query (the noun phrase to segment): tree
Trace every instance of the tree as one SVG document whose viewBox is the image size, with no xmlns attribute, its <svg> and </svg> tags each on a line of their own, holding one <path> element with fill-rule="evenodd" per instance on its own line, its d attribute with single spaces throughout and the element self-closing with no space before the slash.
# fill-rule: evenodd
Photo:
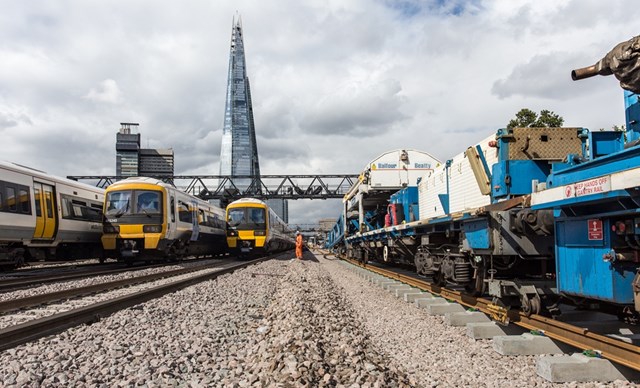
<svg viewBox="0 0 640 388">
<path fill-rule="evenodd" d="M 549 110 L 541 110 L 539 115 L 527 108 L 523 108 L 516 114 L 515 118 L 509 121 L 507 128 L 510 129 L 517 127 L 561 127 L 565 120 L 560 116 Z"/>
</svg>

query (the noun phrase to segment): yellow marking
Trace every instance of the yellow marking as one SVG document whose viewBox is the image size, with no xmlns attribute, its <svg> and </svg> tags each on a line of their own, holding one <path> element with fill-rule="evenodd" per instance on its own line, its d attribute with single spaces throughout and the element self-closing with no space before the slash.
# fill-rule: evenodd
<svg viewBox="0 0 640 388">
<path fill-rule="evenodd" d="M 508 324 L 509 322 L 508 313 L 506 309 L 505 308 L 495 304 L 489 304 L 487 307 L 489 311 L 492 318 L 493 319 L 503 324 Z"/>
</svg>

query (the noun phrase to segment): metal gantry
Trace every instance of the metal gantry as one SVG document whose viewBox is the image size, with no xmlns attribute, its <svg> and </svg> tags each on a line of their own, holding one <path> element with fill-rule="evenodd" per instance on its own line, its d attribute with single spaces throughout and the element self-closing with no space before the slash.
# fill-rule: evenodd
<svg viewBox="0 0 640 388">
<path fill-rule="evenodd" d="M 248 175 L 239 176 L 209 175 L 184 175 L 152 177 L 174 185 L 188 193 L 206 200 L 217 199 L 227 203 L 240 198 L 251 197 L 261 199 L 319 199 L 342 198 L 358 178 L 358 174 L 328 174 L 324 175 L 263 175 L 259 178 Z M 78 181 L 90 181 L 98 187 L 104 188 L 117 181 L 128 177 L 119 176 L 67 176 L 67 178 Z M 242 181 L 242 185 L 236 183 Z M 252 182 L 247 186 L 248 181 Z"/>
</svg>

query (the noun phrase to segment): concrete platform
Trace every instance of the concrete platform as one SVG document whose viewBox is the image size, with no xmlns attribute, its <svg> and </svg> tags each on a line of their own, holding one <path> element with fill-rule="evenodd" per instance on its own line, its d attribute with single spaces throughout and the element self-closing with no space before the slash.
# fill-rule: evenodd
<svg viewBox="0 0 640 388">
<path fill-rule="evenodd" d="M 398 281 L 392 281 L 388 282 L 383 282 L 381 283 L 382 287 L 386 290 L 391 290 L 391 289 L 396 287 L 397 286 L 404 286 L 405 284 Z"/>
<path fill-rule="evenodd" d="M 525 333 L 519 336 L 513 335 L 501 335 L 493 337 L 493 347 L 500 355 L 529 355 L 552 354 L 564 354 L 563 350 L 549 337 L 538 335 L 534 335 L 529 333 Z"/>
<path fill-rule="evenodd" d="M 637 372 L 632 372 L 621 367 L 617 367 L 609 361 L 605 359 L 599 358 L 588 357 L 580 353 L 576 353 L 571 355 L 555 356 L 546 356 L 539 359 L 536 367 L 538 375 L 551 382 L 604 382 L 618 380 L 638 379 Z"/>
<path fill-rule="evenodd" d="M 420 291 L 414 291 L 404 294 L 404 301 L 410 303 L 414 303 L 416 299 L 422 298 L 423 299 L 429 299 L 434 298 L 432 294 Z"/>
<path fill-rule="evenodd" d="M 464 312 L 465 308 L 461 305 L 456 303 L 448 303 L 444 304 L 432 304 L 426 306 L 427 313 L 431 315 L 444 315 L 448 313 L 460 312 Z"/>
<path fill-rule="evenodd" d="M 458 327 L 465 326 L 469 323 L 484 322 L 492 322 L 485 314 L 481 312 L 464 311 L 462 312 L 453 312 L 445 314 L 445 322 L 449 325 Z"/>
<path fill-rule="evenodd" d="M 468 336 L 476 340 L 481 339 L 490 339 L 496 336 L 501 336 L 506 334 L 505 329 L 494 322 L 481 322 L 473 323 L 467 323 L 467 336 Z"/>
<path fill-rule="evenodd" d="M 433 297 L 427 298 L 418 298 L 414 300 L 415 305 L 420 308 L 425 308 L 430 305 L 435 304 L 444 304 L 448 303 L 444 298 L 436 297 L 431 296 Z"/>
<path fill-rule="evenodd" d="M 395 297 L 400 299 L 404 300 L 404 294 L 410 292 L 415 292 L 415 289 L 409 286 L 408 288 L 402 288 L 396 289 L 394 293 Z"/>
<path fill-rule="evenodd" d="M 410 290 L 411 288 L 409 285 L 405 284 L 401 284 L 397 286 L 396 285 L 390 286 L 387 288 L 387 292 L 388 291 L 395 296 L 397 290 Z"/>
</svg>

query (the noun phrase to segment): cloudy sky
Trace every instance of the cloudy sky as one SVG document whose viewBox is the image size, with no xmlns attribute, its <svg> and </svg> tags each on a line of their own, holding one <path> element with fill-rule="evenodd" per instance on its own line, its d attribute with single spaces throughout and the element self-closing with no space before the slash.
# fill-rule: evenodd
<svg viewBox="0 0 640 388">
<path fill-rule="evenodd" d="M 115 173 L 115 135 L 121 122 L 138 122 L 144 148 L 174 148 L 177 174 L 218 174 L 232 20 L 237 11 L 242 17 L 249 78 L 251 82 L 259 154 L 262 174 L 359 173 L 369 161 L 385 151 L 400 148 L 423 149 L 444 161 L 503 126 L 522 108 L 549 109 L 565 117 L 565 125 L 599 129 L 624 124 L 622 92 L 613 76 L 572 82 L 569 70 L 593 64 L 618 43 L 639 34 L 633 27 L 640 18 L 637 1 L 559 0 L 448 1 L 444 0 L 288 0 L 256 1 L 235 0 L 147 1 L 126 0 L 40 1 L 3 0 L 0 18 L 0 158 L 45 170 L 56 175 L 111 175 Z M 301 201 L 290 202 L 290 217 L 293 222 L 314 221 L 322 217 L 337 217 L 339 201 Z"/>
</svg>

